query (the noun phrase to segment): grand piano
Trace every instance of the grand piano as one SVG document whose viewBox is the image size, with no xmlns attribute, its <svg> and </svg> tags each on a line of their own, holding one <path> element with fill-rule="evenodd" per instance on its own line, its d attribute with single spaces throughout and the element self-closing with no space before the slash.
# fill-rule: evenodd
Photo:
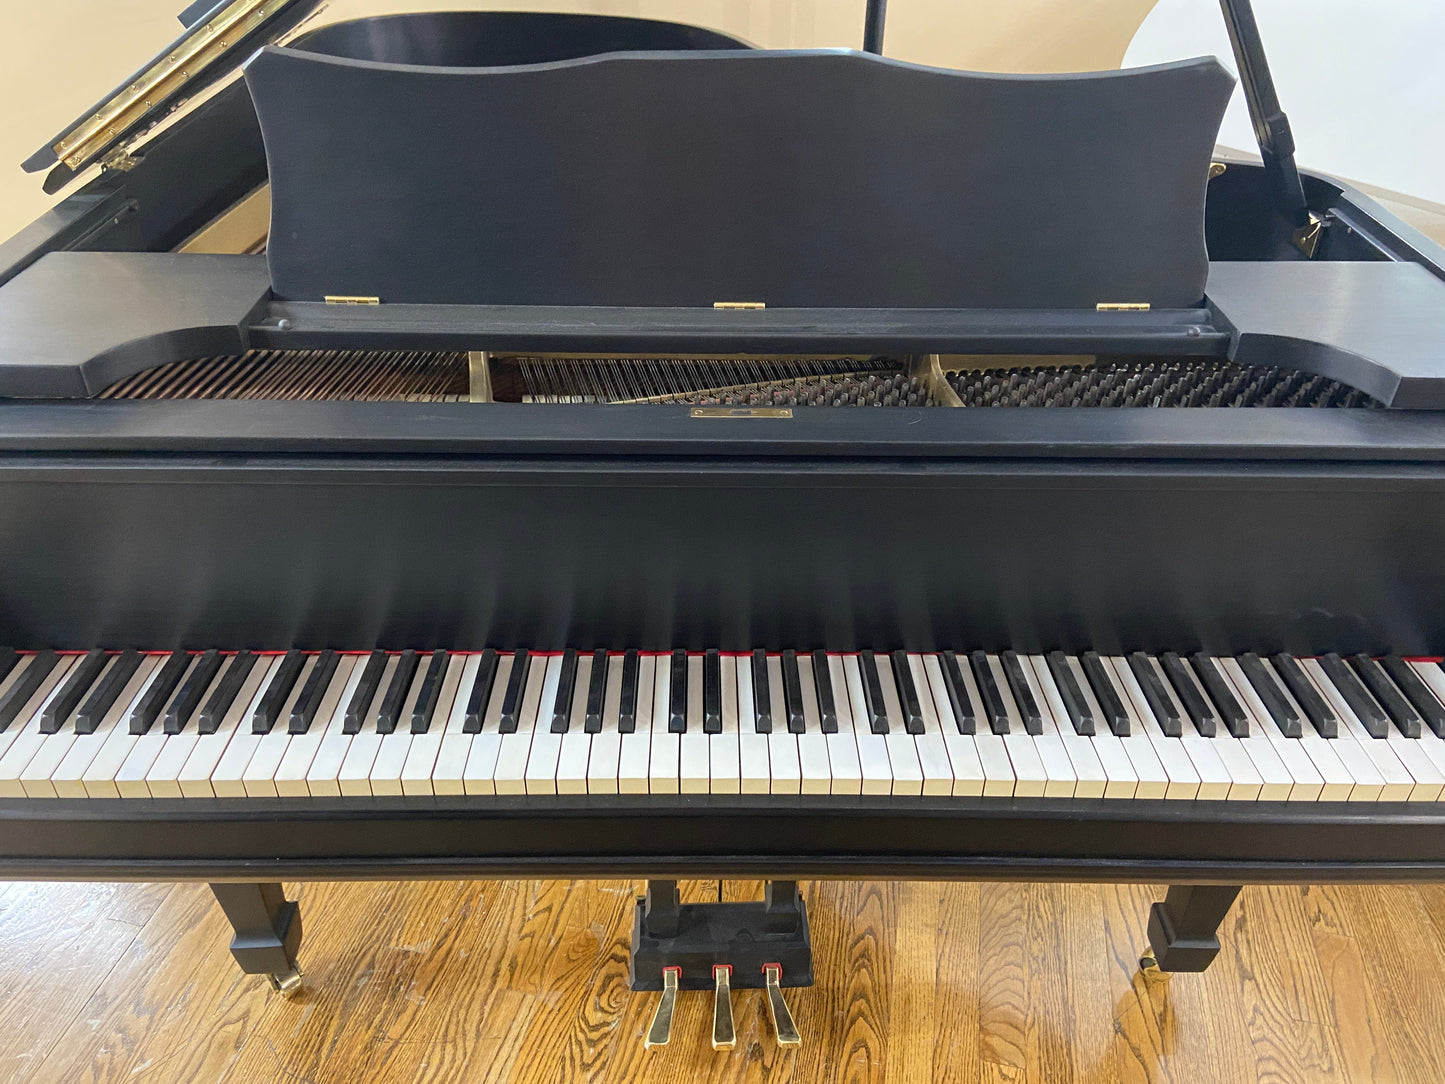
<svg viewBox="0 0 1445 1084">
<path fill-rule="evenodd" d="M 1173 884 L 1150 918 L 1146 966 L 1202 971 L 1241 884 L 1437 879 L 1445 852 L 1445 251 L 1347 185 L 1299 170 L 1247 0 L 1222 0 L 1262 154 L 1214 153 L 1233 78 L 1211 57 L 1121 72 L 1011 77 L 925 68 L 881 57 L 883 4 L 869 5 L 867 50 L 759 50 L 710 30 L 642 20 L 519 13 L 411 13 L 320 25 L 308 1 L 201 0 L 179 40 L 25 163 L 66 198 L 0 249 L 0 644 L 0 865 L 6 878 L 207 880 L 233 924 L 239 965 L 294 990 L 302 922 L 281 880 L 524 876 L 646 878 L 633 933 L 633 989 L 665 991 L 649 1041 L 664 1043 L 677 990 L 767 987 L 782 1042 L 796 1041 L 781 990 L 813 981 L 800 877 L 1062 879 Z M 767 878 L 761 902 L 678 906 L 677 877 Z"/>
</svg>

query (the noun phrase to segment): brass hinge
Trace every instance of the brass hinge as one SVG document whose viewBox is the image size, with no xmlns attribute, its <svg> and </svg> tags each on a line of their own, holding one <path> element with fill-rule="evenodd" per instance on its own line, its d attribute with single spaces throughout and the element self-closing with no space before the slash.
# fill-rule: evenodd
<svg viewBox="0 0 1445 1084">
<path fill-rule="evenodd" d="M 690 414 L 691 418 L 793 418 L 792 408 L 784 407 L 720 407 L 693 407 Z"/>
<path fill-rule="evenodd" d="M 1103 312 L 1141 312 L 1150 310 L 1150 303 L 1146 302 L 1098 302 L 1096 306 L 1096 311 Z"/>
<path fill-rule="evenodd" d="M 713 303 L 713 309 L 742 310 L 760 310 L 766 307 L 764 302 L 733 302 L 717 301 Z"/>
<path fill-rule="evenodd" d="M 380 304 L 378 296 L 347 295 L 325 295 L 324 300 L 327 305 L 376 305 Z"/>
<path fill-rule="evenodd" d="M 1211 180 L 1221 175 L 1226 171 L 1227 167 L 1226 163 L 1214 161 L 1209 165 L 1207 179 Z"/>
<path fill-rule="evenodd" d="M 1295 230 L 1292 235 L 1292 240 L 1295 246 L 1309 259 L 1313 259 L 1319 243 L 1324 225 L 1324 220 L 1313 212 L 1309 212 L 1309 223 Z"/>
<path fill-rule="evenodd" d="M 139 163 L 139 158 L 130 154 L 124 146 L 120 146 L 113 149 L 101 159 L 99 164 L 103 170 L 127 172 Z"/>
</svg>

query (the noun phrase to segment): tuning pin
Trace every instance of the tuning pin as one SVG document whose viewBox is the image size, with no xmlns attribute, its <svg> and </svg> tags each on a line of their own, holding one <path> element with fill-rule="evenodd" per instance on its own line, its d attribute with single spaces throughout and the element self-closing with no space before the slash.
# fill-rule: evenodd
<svg viewBox="0 0 1445 1084">
<path fill-rule="evenodd" d="M 731 965 L 722 964 L 713 966 L 713 974 L 715 986 L 712 1040 L 712 1047 L 716 1050 L 732 1050 L 736 1044 L 736 1037 L 730 995 L 730 978 L 732 970 Z"/>
<path fill-rule="evenodd" d="M 681 967 L 672 966 L 663 968 L 662 973 L 664 986 L 661 1000 L 656 1010 L 644 1042 L 646 1049 L 669 1044 Z"/>
<path fill-rule="evenodd" d="M 762 966 L 765 977 L 767 1004 L 779 1045 L 785 1047 L 800 1046 L 801 1037 L 782 994 L 781 985 L 781 964 L 771 963 Z"/>
</svg>

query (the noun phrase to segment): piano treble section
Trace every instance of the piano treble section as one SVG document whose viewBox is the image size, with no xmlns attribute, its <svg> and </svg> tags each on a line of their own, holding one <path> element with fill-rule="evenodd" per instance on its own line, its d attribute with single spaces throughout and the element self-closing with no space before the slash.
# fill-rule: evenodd
<svg viewBox="0 0 1445 1084">
<path fill-rule="evenodd" d="M 1234 803 L 1437 803 L 1445 793 L 1445 672 L 1436 661 L 1404 658 L 1166 655 L 860 652 L 599 651 L 339 652 L 9 653 L 0 692 L 0 798 L 212 799 L 619 795 L 797 795 L 911 798 L 1175 800 Z"/>
</svg>

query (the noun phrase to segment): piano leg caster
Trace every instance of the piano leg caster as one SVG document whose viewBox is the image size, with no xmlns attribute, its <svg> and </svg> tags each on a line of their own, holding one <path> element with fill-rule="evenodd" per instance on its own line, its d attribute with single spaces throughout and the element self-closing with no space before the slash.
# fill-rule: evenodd
<svg viewBox="0 0 1445 1084">
<path fill-rule="evenodd" d="M 1170 887 L 1164 902 L 1152 905 L 1148 923 L 1148 937 L 1152 948 L 1140 958 L 1141 970 L 1163 972 L 1203 972 L 1221 949 L 1216 932 L 1240 891 L 1240 886 L 1195 885 Z"/>
<path fill-rule="evenodd" d="M 235 931 L 230 947 L 233 957 L 245 973 L 265 975 L 272 988 L 287 997 L 294 997 L 301 989 L 302 975 L 296 957 L 303 932 L 298 903 L 285 899 L 281 885 L 276 883 L 212 883 L 211 889 Z"/>
<path fill-rule="evenodd" d="M 644 1043 L 649 1048 L 668 1044 L 679 990 L 709 990 L 713 991 L 712 1046 L 716 1050 L 733 1049 L 737 1043 L 730 997 L 734 989 L 765 990 L 766 1002 L 780 1046 L 796 1046 L 802 1041 L 782 993 L 782 988 L 812 985 L 812 957 L 805 905 L 794 881 L 767 882 L 763 901 L 680 905 L 675 881 L 648 881 L 646 895 L 637 899 L 631 955 L 630 980 L 633 991 L 663 991 Z"/>
</svg>

